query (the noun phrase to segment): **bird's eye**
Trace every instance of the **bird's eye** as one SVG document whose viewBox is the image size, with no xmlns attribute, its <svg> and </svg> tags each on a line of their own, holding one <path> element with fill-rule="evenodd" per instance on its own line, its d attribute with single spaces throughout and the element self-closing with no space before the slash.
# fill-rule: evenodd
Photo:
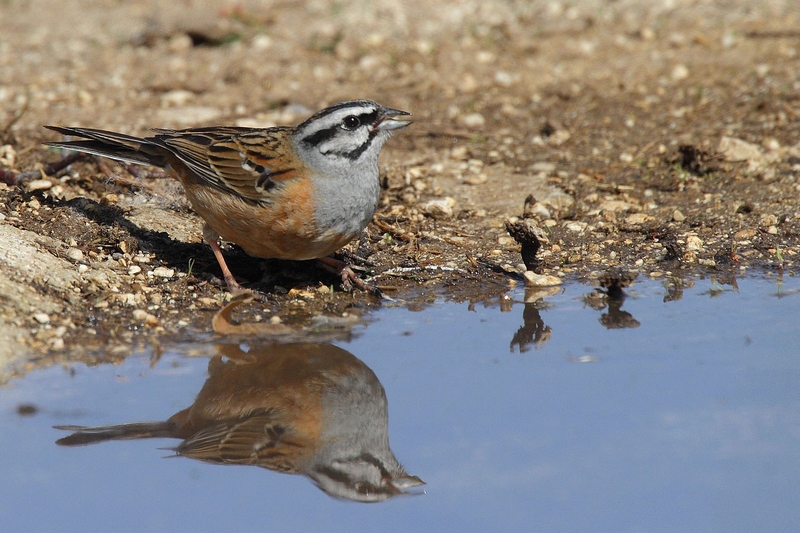
<svg viewBox="0 0 800 533">
<path fill-rule="evenodd" d="M 354 130 L 362 124 L 360 120 L 357 116 L 351 115 L 344 118 L 342 122 L 342 128 L 346 130 Z"/>
</svg>

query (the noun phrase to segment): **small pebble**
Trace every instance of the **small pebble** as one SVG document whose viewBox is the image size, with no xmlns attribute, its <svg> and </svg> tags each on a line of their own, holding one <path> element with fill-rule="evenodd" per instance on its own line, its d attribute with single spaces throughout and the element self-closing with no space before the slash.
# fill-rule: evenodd
<svg viewBox="0 0 800 533">
<path fill-rule="evenodd" d="M 0 146 L 0 166 L 10 168 L 15 166 L 16 158 L 17 156 L 16 151 L 13 146 L 9 144 L 4 145 Z"/>
<path fill-rule="evenodd" d="M 476 174 L 478 175 L 471 176 L 464 178 L 463 183 L 469 185 L 479 185 L 484 183 L 488 181 L 488 177 L 484 174 Z"/>
<path fill-rule="evenodd" d="M 526 286 L 533 287 L 547 287 L 560 285 L 564 282 L 559 277 L 548 275 L 541 275 L 529 270 L 523 274 Z"/>
<path fill-rule="evenodd" d="M 583 232 L 587 228 L 588 224 L 581 222 L 570 222 L 564 227 L 570 231 L 577 233 Z"/>
<path fill-rule="evenodd" d="M 51 181 L 43 179 L 30 180 L 32 181 L 27 182 L 26 187 L 28 191 L 47 190 L 53 187 L 53 183 Z"/>
<path fill-rule="evenodd" d="M 751 239 L 756 236 L 757 231 L 753 228 L 747 228 L 740 230 L 734 234 L 734 239 L 739 240 L 746 240 Z"/>
<path fill-rule="evenodd" d="M 175 273 L 174 269 L 169 268 L 165 267 L 155 267 L 149 274 L 155 277 L 166 278 L 172 278 Z"/>
<path fill-rule="evenodd" d="M 727 161 L 753 161 L 758 162 L 763 159 L 763 155 L 759 146 L 734 137 L 723 136 L 720 141 L 717 147 L 717 152 L 721 154 Z"/>
<path fill-rule="evenodd" d="M 544 172 L 546 173 L 550 173 L 554 172 L 556 168 L 556 164 L 551 162 L 539 161 L 532 164 L 531 167 L 532 171 L 538 173 Z"/>
<path fill-rule="evenodd" d="M 486 121 L 483 115 L 479 113 L 470 113 L 462 118 L 462 123 L 466 126 L 470 128 L 476 128 L 483 127 Z"/>
<path fill-rule="evenodd" d="M 703 245 L 704 243 L 702 239 L 697 236 L 693 235 L 686 236 L 686 247 L 685 247 L 687 251 L 699 251 L 703 249 Z"/>
<path fill-rule="evenodd" d="M 631 225 L 636 225 L 645 223 L 654 220 L 652 216 L 641 213 L 635 213 L 630 215 L 625 218 L 625 223 Z"/>
<path fill-rule="evenodd" d="M 59 351 L 63 350 L 65 346 L 65 342 L 63 338 L 58 337 L 51 340 L 50 344 L 50 348 L 55 351 Z"/>
<path fill-rule="evenodd" d="M 65 254 L 68 259 L 74 262 L 78 262 L 83 261 L 84 257 L 83 253 L 80 249 L 74 248 L 69 248 Z"/>
<path fill-rule="evenodd" d="M 165 93 L 161 96 L 161 105 L 167 107 L 181 107 L 187 105 L 189 101 L 193 99 L 196 96 L 191 91 L 185 90 L 173 90 Z"/>
<path fill-rule="evenodd" d="M 35 313 L 33 316 L 34 320 L 35 320 L 41 324 L 48 324 L 51 320 L 48 314 L 44 313 Z"/>
<path fill-rule="evenodd" d="M 679 64 L 674 66 L 671 72 L 671 76 L 675 81 L 679 81 L 685 79 L 689 76 L 689 70 L 684 64 Z"/>
<path fill-rule="evenodd" d="M 630 202 L 619 200 L 606 200 L 601 203 L 598 207 L 601 211 L 624 212 L 630 212 L 638 210 L 638 206 Z"/>
<path fill-rule="evenodd" d="M 426 203 L 422 207 L 423 212 L 436 219 L 448 218 L 453 215 L 456 204 L 456 200 L 451 197 L 447 197 L 440 199 L 432 200 Z"/>
</svg>

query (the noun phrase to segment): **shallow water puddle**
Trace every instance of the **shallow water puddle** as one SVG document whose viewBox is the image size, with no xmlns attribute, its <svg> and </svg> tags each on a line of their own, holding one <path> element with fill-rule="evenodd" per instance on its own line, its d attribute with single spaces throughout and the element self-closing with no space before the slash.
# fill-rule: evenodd
<svg viewBox="0 0 800 533">
<path fill-rule="evenodd" d="M 404 308 L 383 309 L 352 342 L 274 349 L 257 346 L 173 346 L 152 369 L 147 353 L 118 365 L 42 369 L 1 388 L 0 525 L 3 531 L 275 530 L 380 531 L 595 530 L 634 531 L 789 530 L 800 521 L 800 286 L 798 279 L 740 279 L 735 287 L 701 279 L 678 290 L 653 281 L 635 282 L 623 303 L 584 300 L 591 287 L 574 285 L 527 305 L 521 288 L 505 300 L 476 305 L 441 303 L 413 313 Z M 362 505 L 328 497 L 303 475 L 292 476 L 247 466 L 217 466 L 189 458 L 215 461 L 211 455 L 172 458 L 181 439 L 118 440 L 71 448 L 54 444 L 71 433 L 53 425 L 101 425 L 164 420 L 193 404 L 219 405 L 245 401 L 248 389 L 256 396 L 299 394 L 316 373 L 335 368 L 353 377 L 344 390 L 319 392 L 358 416 L 318 422 L 347 436 L 346 457 L 380 445 L 368 441 L 382 432 L 380 382 L 388 400 L 390 446 L 411 480 L 416 475 L 428 484 L 377 505 Z M 272 438 L 229 449 L 231 458 L 256 451 L 266 457 L 283 434 L 269 416 L 253 426 L 273 430 Z M 342 480 L 341 461 L 317 456 L 329 478 Z M 321 445 L 305 442 L 304 453 L 314 455 Z M 201 445 L 220 432 L 206 428 Z M 288 367 L 278 371 L 275 360 L 286 357 Z M 222 358 L 182 356 L 197 351 Z M 356 400 L 346 394 L 354 388 L 364 393 Z M 355 494 L 374 491 L 362 483 Z M 337 492 L 317 478 L 325 492 Z"/>
</svg>

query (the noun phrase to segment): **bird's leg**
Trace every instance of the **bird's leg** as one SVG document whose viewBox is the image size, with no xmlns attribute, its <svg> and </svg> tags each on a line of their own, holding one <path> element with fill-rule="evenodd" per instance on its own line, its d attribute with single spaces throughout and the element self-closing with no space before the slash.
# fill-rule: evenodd
<svg viewBox="0 0 800 533">
<path fill-rule="evenodd" d="M 229 291 L 233 294 L 237 294 L 243 292 L 252 292 L 240 286 L 227 266 L 218 242 L 220 235 L 206 223 L 203 228 L 203 239 L 211 248 L 214 255 L 217 260 L 222 272 L 224 279 Z"/>
<path fill-rule="evenodd" d="M 376 286 L 367 283 L 357 276 L 353 270 L 344 262 L 328 256 L 317 259 L 319 265 L 324 269 L 330 272 L 341 276 L 343 288 L 350 291 L 354 287 L 374 295 L 380 298 L 384 297 L 383 292 Z"/>
</svg>

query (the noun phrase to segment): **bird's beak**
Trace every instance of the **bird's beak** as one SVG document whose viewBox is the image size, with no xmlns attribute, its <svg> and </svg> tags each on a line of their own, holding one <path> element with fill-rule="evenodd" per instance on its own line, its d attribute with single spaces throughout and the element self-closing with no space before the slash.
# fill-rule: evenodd
<svg viewBox="0 0 800 533">
<path fill-rule="evenodd" d="M 377 130 L 386 131 L 404 128 L 413 122 L 410 113 L 396 109 L 386 108 L 383 115 L 372 129 Z"/>
<path fill-rule="evenodd" d="M 390 483 L 392 487 L 400 493 L 405 493 L 410 489 L 421 486 L 427 484 L 417 476 L 406 475 L 401 477 L 393 479 Z"/>
</svg>

